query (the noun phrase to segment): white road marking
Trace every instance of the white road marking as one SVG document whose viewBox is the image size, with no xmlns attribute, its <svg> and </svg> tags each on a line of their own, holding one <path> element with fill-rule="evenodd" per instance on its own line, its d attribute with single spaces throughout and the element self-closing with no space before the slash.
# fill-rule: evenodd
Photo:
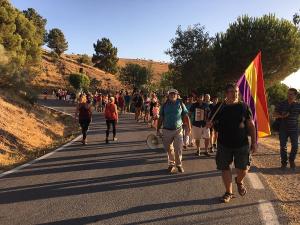
<svg viewBox="0 0 300 225">
<path fill-rule="evenodd" d="M 268 225 L 280 225 L 278 219 L 277 215 L 276 214 L 273 206 L 271 202 L 266 200 L 259 200 L 259 210 L 261 218 L 263 222 L 263 224 Z"/>
<path fill-rule="evenodd" d="M 254 189 L 256 189 L 260 190 L 264 189 L 264 185 L 262 183 L 260 179 L 256 173 L 248 173 L 247 176 L 250 181 L 251 184 Z"/>
<path fill-rule="evenodd" d="M 62 146 L 51 152 L 31 161 L 31 162 L 26 163 L 15 168 L 11 170 L 4 172 L 0 174 L 0 178 L 1 178 L 9 174 L 15 173 L 16 172 L 22 169 L 31 165 L 36 162 L 46 158 L 50 156 L 56 152 L 60 151 L 69 146 L 78 140 L 83 136 L 81 135 L 80 135 L 71 141 Z"/>
</svg>

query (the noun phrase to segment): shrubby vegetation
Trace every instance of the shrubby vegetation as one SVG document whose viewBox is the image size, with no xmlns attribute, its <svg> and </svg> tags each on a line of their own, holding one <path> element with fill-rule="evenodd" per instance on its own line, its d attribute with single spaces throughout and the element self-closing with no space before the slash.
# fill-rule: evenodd
<svg viewBox="0 0 300 225">
<path fill-rule="evenodd" d="M 78 63 L 83 64 L 92 65 L 92 61 L 90 57 L 86 54 L 82 54 L 84 55 L 80 55 L 80 56 L 77 60 Z"/>
<path fill-rule="evenodd" d="M 88 76 L 84 74 L 78 73 L 74 73 L 76 74 L 70 74 L 69 77 L 69 81 L 73 88 L 77 90 L 84 89 L 84 90 L 88 89 L 90 84 L 90 80 Z"/>
</svg>

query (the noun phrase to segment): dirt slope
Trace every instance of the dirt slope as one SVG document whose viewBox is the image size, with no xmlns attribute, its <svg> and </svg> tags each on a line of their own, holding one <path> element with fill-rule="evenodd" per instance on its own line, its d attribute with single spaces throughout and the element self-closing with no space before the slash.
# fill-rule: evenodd
<svg viewBox="0 0 300 225">
<path fill-rule="evenodd" d="M 36 157 L 44 153 L 44 151 L 60 145 L 71 137 L 73 133 L 77 131 L 72 124 L 73 120 L 69 117 L 53 113 L 39 106 L 33 106 L 29 104 L 20 97 L 15 95 L 11 92 L 0 91 L 0 169 L 7 169 L 18 164 Z"/>
</svg>

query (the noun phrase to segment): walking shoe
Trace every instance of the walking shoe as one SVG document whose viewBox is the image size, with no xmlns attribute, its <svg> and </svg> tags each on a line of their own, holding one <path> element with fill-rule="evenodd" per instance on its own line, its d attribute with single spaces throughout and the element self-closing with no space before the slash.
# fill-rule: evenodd
<svg viewBox="0 0 300 225">
<path fill-rule="evenodd" d="M 294 161 L 290 161 L 290 167 L 293 171 L 294 170 L 296 169 L 296 165 Z"/>
<path fill-rule="evenodd" d="M 117 141 L 118 140 L 115 136 L 113 139 L 113 141 Z"/>
<path fill-rule="evenodd" d="M 178 172 L 180 173 L 184 173 L 184 170 L 182 166 L 177 166 Z"/>
<path fill-rule="evenodd" d="M 201 155 L 200 150 L 197 150 L 195 154 L 196 156 L 200 156 Z"/>
<path fill-rule="evenodd" d="M 285 169 L 286 171 L 287 165 L 288 164 L 281 164 L 281 165 L 280 169 L 284 171 Z"/>
<path fill-rule="evenodd" d="M 175 167 L 173 166 L 169 166 L 167 170 L 168 172 L 168 173 L 172 174 L 176 172 L 175 169 Z"/>
<path fill-rule="evenodd" d="M 86 140 L 82 140 L 82 144 L 85 145 L 87 144 L 87 141 Z"/>
<path fill-rule="evenodd" d="M 221 202 L 225 203 L 229 203 L 232 198 L 234 198 L 234 195 L 231 193 L 226 192 L 221 198 L 221 200 L 220 198 Z"/>
<path fill-rule="evenodd" d="M 204 154 L 205 156 L 210 157 L 211 156 L 209 152 L 208 151 L 204 152 Z"/>
<path fill-rule="evenodd" d="M 105 143 L 108 144 L 109 142 L 108 138 L 106 138 Z"/>
</svg>

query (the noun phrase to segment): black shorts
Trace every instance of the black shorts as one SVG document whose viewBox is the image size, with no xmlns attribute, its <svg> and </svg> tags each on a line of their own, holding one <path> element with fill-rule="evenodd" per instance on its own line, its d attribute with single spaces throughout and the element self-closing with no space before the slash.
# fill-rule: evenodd
<svg viewBox="0 0 300 225">
<path fill-rule="evenodd" d="M 218 171 L 219 170 L 228 170 L 229 168 L 233 161 L 236 169 L 246 170 L 249 169 L 251 162 L 251 158 L 249 145 L 247 145 L 237 148 L 231 148 L 225 147 L 219 144 L 217 146 L 216 163 Z"/>
</svg>

